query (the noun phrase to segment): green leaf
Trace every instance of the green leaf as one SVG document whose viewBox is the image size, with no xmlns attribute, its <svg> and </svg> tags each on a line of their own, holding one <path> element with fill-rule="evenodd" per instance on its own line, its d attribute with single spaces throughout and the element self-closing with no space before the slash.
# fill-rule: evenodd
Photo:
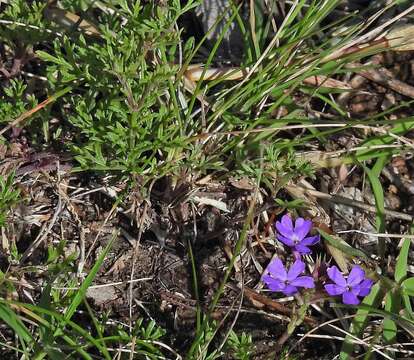
<svg viewBox="0 0 414 360">
<path fill-rule="evenodd" d="M 375 200 L 375 204 L 377 209 L 376 218 L 376 228 L 377 232 L 382 233 L 385 231 L 385 220 L 384 193 L 379 175 L 381 171 L 386 164 L 388 160 L 388 156 L 382 156 L 377 159 L 375 164 L 372 169 L 370 169 L 364 165 L 361 164 L 368 177 Z M 378 238 L 378 253 L 381 259 L 384 259 L 385 255 L 385 239 L 381 238 Z"/>
<path fill-rule="evenodd" d="M 79 347 L 79 336 L 73 339 L 68 335 L 66 333 L 68 328 L 70 328 L 86 340 L 87 343 L 95 347 L 101 351 L 102 344 L 90 334 L 89 330 L 69 320 L 65 320 L 64 316 L 56 312 L 38 306 L 25 303 L 21 303 L 13 301 L 12 303 L 18 306 L 26 309 L 25 312 L 30 317 L 37 323 L 41 322 L 44 326 L 48 326 L 51 330 L 54 329 L 56 330 L 54 334 L 56 340 L 59 338 L 65 342 L 84 359 L 90 360 L 94 359 L 87 352 L 84 347 L 85 345 Z M 38 354 L 40 360 L 46 353 L 46 348 Z M 44 319 L 47 317 L 53 319 L 51 323 Z M 0 304 L 6 303 L 0 299 Z M 43 345 L 40 341 L 37 345 Z M 36 314 L 44 315 L 40 317 Z M 33 359 L 37 359 L 34 356 Z M 77 359 L 80 357 L 74 357 Z"/>
<path fill-rule="evenodd" d="M 59 58 L 52 55 L 44 51 L 38 50 L 37 52 L 36 50 L 36 55 L 41 59 L 47 62 L 51 62 L 62 66 L 65 67 L 71 67 L 71 65 L 62 58 Z"/>
<path fill-rule="evenodd" d="M 5 304 L 0 303 L 0 318 L 9 326 L 13 329 L 20 340 L 26 342 L 26 343 L 34 341 L 28 329 L 19 318 L 17 314 L 8 306 Z"/>
<path fill-rule="evenodd" d="M 385 341 L 387 344 L 394 343 L 396 339 L 397 333 L 397 326 L 393 320 L 387 318 L 383 320 L 383 337 Z"/>
<path fill-rule="evenodd" d="M 398 315 L 399 310 L 401 306 L 401 297 L 398 291 L 387 292 L 385 299 L 385 307 L 384 305 L 385 310 Z M 392 319 L 388 318 L 384 318 L 383 323 L 383 337 L 385 342 L 389 344 L 395 342 L 397 333 L 397 325 Z"/>
<path fill-rule="evenodd" d="M 407 274 L 407 265 L 408 255 L 410 244 L 410 239 L 405 239 L 402 246 L 399 254 L 397 259 L 394 277 L 396 282 L 401 283 L 402 280 L 406 278 Z"/>
<path fill-rule="evenodd" d="M 350 328 L 350 333 L 355 336 L 360 336 L 364 329 L 368 320 L 369 310 L 363 309 L 358 309 L 358 310 Z M 377 308 L 380 304 L 383 296 L 379 282 L 373 286 L 369 295 L 364 298 L 361 305 L 373 306 L 371 307 Z M 352 359 L 352 354 L 354 346 L 351 336 L 347 336 L 343 342 L 340 354 L 340 360 L 348 360 Z"/>
<path fill-rule="evenodd" d="M 404 293 L 405 294 L 410 296 L 414 296 L 414 277 L 410 278 L 409 278 L 403 281 L 401 285 Z"/>
<path fill-rule="evenodd" d="M 407 132 L 411 130 L 414 126 L 414 121 L 406 121 L 395 125 L 392 129 L 388 130 L 386 134 L 378 136 L 368 139 L 360 144 L 360 146 L 368 149 L 361 150 L 357 151 L 356 155 L 358 160 L 361 161 L 371 157 L 364 155 L 369 155 L 374 152 L 378 152 L 377 149 L 372 150 L 368 148 L 377 145 L 391 144 L 395 141 L 395 137 L 392 135 L 402 135 Z M 407 118 L 407 120 L 413 119 L 412 116 L 411 118 Z"/>
<path fill-rule="evenodd" d="M 368 259 L 367 255 L 363 252 L 360 250 L 354 248 L 345 242 L 345 241 L 338 237 L 329 235 L 329 234 L 318 228 L 317 230 L 328 243 L 334 247 L 340 250 L 346 254 L 352 257 L 360 257 L 366 259 Z"/>
<path fill-rule="evenodd" d="M 109 243 L 108 244 L 99 256 L 96 263 L 95 263 L 90 272 L 80 287 L 68 308 L 67 309 L 64 316 L 65 320 L 70 320 L 76 310 L 83 300 L 85 296 L 87 289 L 91 285 L 105 258 L 112 245 L 113 242 L 117 235 L 118 234 L 114 233 Z"/>
<path fill-rule="evenodd" d="M 404 306 L 404 315 L 409 318 L 413 319 L 414 318 L 413 313 L 413 311 L 410 298 L 408 295 L 404 294 L 403 294 L 402 298 Z"/>
</svg>

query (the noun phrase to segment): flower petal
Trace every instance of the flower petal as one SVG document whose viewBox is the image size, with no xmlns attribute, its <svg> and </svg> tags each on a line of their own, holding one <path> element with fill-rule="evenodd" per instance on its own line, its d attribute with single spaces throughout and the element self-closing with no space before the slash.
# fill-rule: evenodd
<svg viewBox="0 0 414 360">
<path fill-rule="evenodd" d="M 354 293 L 350 291 L 345 291 L 347 292 L 344 292 L 342 297 L 343 301 L 344 304 L 353 305 L 358 305 L 360 301 Z"/>
<path fill-rule="evenodd" d="M 310 237 L 308 237 L 304 238 L 300 243 L 301 245 L 305 245 L 308 246 L 313 245 L 319 242 L 320 240 L 320 236 L 318 235 Z"/>
<path fill-rule="evenodd" d="M 359 284 L 352 287 L 348 287 L 349 291 L 351 291 L 355 296 L 359 296 L 360 290 L 360 285 Z"/>
<path fill-rule="evenodd" d="M 293 224 L 292 220 L 290 216 L 286 214 L 281 218 L 281 222 L 285 227 L 290 229 L 293 233 L 294 227 L 293 229 Z"/>
<path fill-rule="evenodd" d="M 300 260 L 296 260 L 291 266 L 287 274 L 287 279 L 291 282 L 299 276 L 305 269 L 305 264 L 304 262 Z"/>
<path fill-rule="evenodd" d="M 272 282 L 275 282 L 273 281 L 277 279 L 275 279 L 268 274 L 264 274 L 263 276 L 262 274 L 261 281 L 267 285 L 268 284 Z"/>
<path fill-rule="evenodd" d="M 326 284 L 324 285 L 325 289 L 329 295 L 334 296 L 343 294 L 346 290 L 346 288 L 345 287 L 334 284 Z"/>
<path fill-rule="evenodd" d="M 283 290 L 285 287 L 285 283 L 277 279 L 272 278 L 270 275 L 267 274 L 262 276 L 262 280 L 267 286 L 270 290 L 277 292 L 283 291 Z"/>
<path fill-rule="evenodd" d="M 291 238 L 294 234 L 293 230 L 285 226 L 280 222 L 276 222 L 275 226 L 279 234 L 286 237 Z"/>
<path fill-rule="evenodd" d="M 292 240 L 291 239 L 284 236 L 278 234 L 277 237 L 278 240 L 286 245 L 291 247 L 295 245 L 294 244 Z"/>
<path fill-rule="evenodd" d="M 287 280 L 287 272 L 282 262 L 279 258 L 274 258 L 269 264 L 266 269 L 267 272 L 271 274 L 273 278 L 283 281 Z"/>
<path fill-rule="evenodd" d="M 349 275 L 347 280 L 347 284 L 352 287 L 360 283 L 364 280 L 365 276 L 365 272 L 364 271 L 360 266 L 356 265 L 354 265 Z"/>
<path fill-rule="evenodd" d="M 312 277 L 308 276 L 300 276 L 290 282 L 290 285 L 292 285 L 296 287 L 313 288 L 315 287 L 314 280 Z"/>
<path fill-rule="evenodd" d="M 353 290 L 355 290 L 359 293 L 356 295 L 363 297 L 367 296 L 370 293 L 372 285 L 373 285 L 374 281 L 370 279 L 364 279 L 360 284 L 353 287 Z"/>
<path fill-rule="evenodd" d="M 311 250 L 306 246 L 305 246 L 300 243 L 294 247 L 296 248 L 295 249 L 301 254 L 307 254 L 311 253 Z"/>
<path fill-rule="evenodd" d="M 287 237 L 291 237 L 294 233 L 294 230 L 292 220 L 290 216 L 288 215 L 284 215 L 281 219 L 281 221 L 280 222 L 276 222 L 276 229 L 283 235 Z"/>
<path fill-rule="evenodd" d="M 298 291 L 298 289 L 294 286 L 288 284 L 282 291 L 284 294 L 289 296 L 290 295 L 296 294 Z"/>
<path fill-rule="evenodd" d="M 348 284 L 339 270 L 336 266 L 333 266 L 327 269 L 327 273 L 330 279 L 338 285 L 345 287 Z"/>
<path fill-rule="evenodd" d="M 303 219 L 304 218 L 297 218 L 295 222 L 295 227 L 294 232 L 300 240 L 301 240 L 308 234 L 312 227 L 312 221 Z"/>
</svg>

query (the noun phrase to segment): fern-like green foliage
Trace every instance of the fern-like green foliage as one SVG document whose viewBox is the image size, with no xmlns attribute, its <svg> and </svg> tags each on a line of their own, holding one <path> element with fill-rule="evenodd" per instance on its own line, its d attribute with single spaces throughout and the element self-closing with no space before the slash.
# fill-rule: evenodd
<svg viewBox="0 0 414 360">
<path fill-rule="evenodd" d="M 235 360 L 248 360 L 251 358 L 253 346 L 252 339 L 251 335 L 249 335 L 244 332 L 239 336 L 232 330 L 229 335 L 227 343 L 228 347 L 232 350 L 233 354 Z"/>
<path fill-rule="evenodd" d="M 174 65 L 180 32 L 173 27 L 177 19 L 191 4 L 182 9 L 179 1 L 173 0 L 162 6 L 147 3 L 119 1 L 116 11 L 111 14 L 101 13 L 100 18 L 100 39 L 94 39 L 80 35 L 56 39 L 52 51 L 37 51 L 38 56 L 48 63 L 47 75 L 53 90 L 69 84 L 74 85 L 81 84 L 82 90 L 73 93 L 70 102 L 72 111 L 67 115 L 70 123 L 78 129 L 81 135 L 73 145 L 77 159 L 83 168 L 126 170 L 139 173 L 151 173 L 155 175 L 170 167 L 174 160 L 180 157 L 186 138 L 180 135 L 181 124 L 173 100 L 176 96 L 176 90 L 173 86 L 174 77 L 178 70 L 178 66 Z"/>
<path fill-rule="evenodd" d="M 20 193 L 13 185 L 14 174 L 10 174 L 8 177 L 0 176 L 0 227 L 5 226 L 8 213 L 13 205 L 18 201 Z"/>
<path fill-rule="evenodd" d="M 7 87 L 2 89 L 3 94 L 0 95 L 0 123 L 4 122 L 8 122 L 12 120 L 20 115 L 25 111 L 33 107 L 37 104 L 36 98 L 32 95 L 26 95 L 26 91 L 27 85 L 21 80 L 16 79 L 12 79 Z"/>
<path fill-rule="evenodd" d="M 43 12 L 47 4 L 45 1 L 36 1 L 14 0 L 9 2 L 9 3 L 0 14 L 0 19 L 12 22 L 6 26 L 0 26 L 0 37 L 5 43 L 13 49 L 19 48 L 22 49 L 26 46 L 30 46 L 33 44 L 50 38 L 50 33 L 44 30 L 48 27 L 48 23 L 44 21 Z"/>
</svg>

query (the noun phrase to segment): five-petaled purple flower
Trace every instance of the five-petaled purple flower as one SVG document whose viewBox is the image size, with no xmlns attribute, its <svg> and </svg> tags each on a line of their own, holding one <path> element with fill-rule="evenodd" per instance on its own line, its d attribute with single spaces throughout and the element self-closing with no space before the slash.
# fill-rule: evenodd
<svg viewBox="0 0 414 360">
<path fill-rule="evenodd" d="M 288 271 L 284 266 L 282 262 L 279 258 L 276 258 L 271 261 L 265 271 L 265 273 L 262 277 L 262 281 L 267 285 L 270 290 L 277 292 L 282 292 L 286 295 L 292 295 L 298 292 L 298 287 L 309 288 L 314 288 L 314 281 L 312 277 L 308 276 L 299 276 L 305 269 L 305 263 L 300 260 L 295 261 Z"/>
<path fill-rule="evenodd" d="M 290 247 L 295 251 L 300 254 L 307 254 L 312 253 L 308 246 L 316 244 L 319 240 L 319 235 L 308 237 L 306 237 L 312 227 L 312 221 L 301 218 L 297 218 L 294 227 L 292 220 L 289 215 L 284 215 L 281 220 L 276 222 L 276 228 L 279 233 L 277 236 L 278 240 Z"/>
<path fill-rule="evenodd" d="M 337 267 L 335 266 L 328 268 L 327 273 L 329 277 L 335 284 L 325 284 L 324 287 L 328 294 L 332 296 L 342 295 L 343 304 L 356 305 L 360 303 L 358 296 L 363 297 L 369 294 L 370 291 L 373 284 L 373 280 L 366 278 L 364 270 L 359 266 L 355 265 L 352 269 L 347 279 L 345 279 Z"/>
</svg>

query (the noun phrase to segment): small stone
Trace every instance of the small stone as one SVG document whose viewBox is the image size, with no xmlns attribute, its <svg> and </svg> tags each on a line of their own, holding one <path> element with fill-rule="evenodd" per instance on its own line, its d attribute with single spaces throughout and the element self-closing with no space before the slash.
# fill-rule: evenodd
<svg viewBox="0 0 414 360">
<path fill-rule="evenodd" d="M 102 287 L 98 287 L 100 288 L 92 287 L 88 288 L 86 294 L 87 298 L 89 298 L 93 300 L 96 306 L 102 306 L 109 302 L 116 300 L 118 297 L 116 290 L 113 286 L 106 286 Z"/>
</svg>

